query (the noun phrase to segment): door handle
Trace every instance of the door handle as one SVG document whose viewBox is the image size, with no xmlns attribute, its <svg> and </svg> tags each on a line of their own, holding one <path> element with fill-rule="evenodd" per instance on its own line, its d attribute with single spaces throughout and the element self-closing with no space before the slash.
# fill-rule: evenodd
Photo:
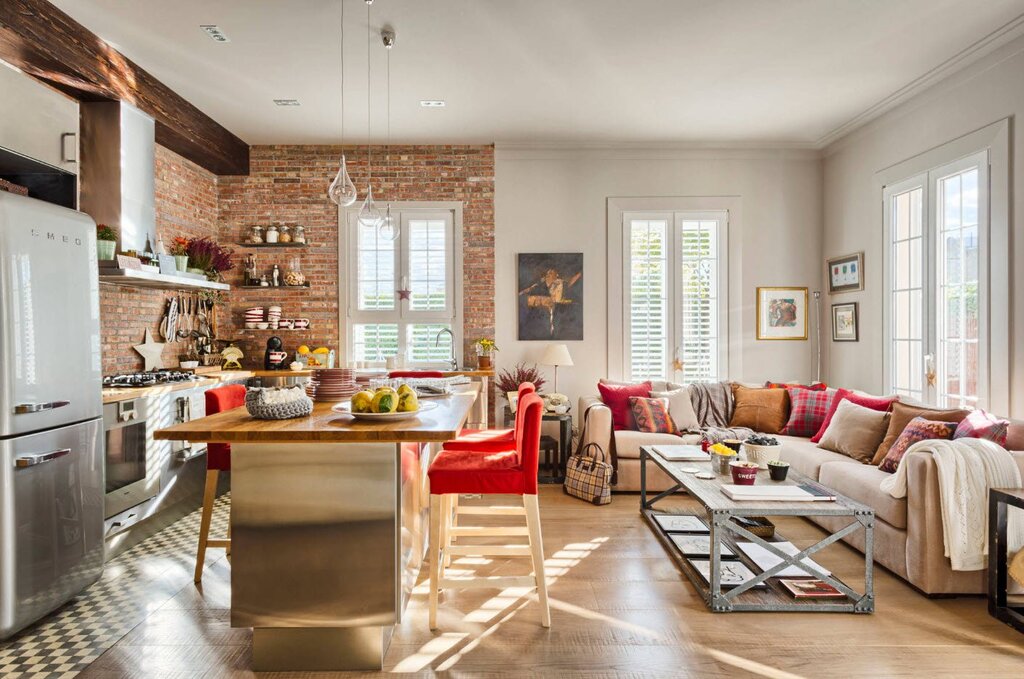
<svg viewBox="0 0 1024 679">
<path fill-rule="evenodd" d="M 14 414 L 23 414 L 40 412 L 68 406 L 71 401 L 63 400 L 59 400 L 45 403 L 36 403 L 20 404 L 14 407 Z"/>
<path fill-rule="evenodd" d="M 52 451 L 45 453 L 30 454 L 17 457 L 14 462 L 14 466 L 18 468 L 22 468 L 39 465 L 65 456 L 71 453 L 71 448 L 65 448 Z"/>
</svg>

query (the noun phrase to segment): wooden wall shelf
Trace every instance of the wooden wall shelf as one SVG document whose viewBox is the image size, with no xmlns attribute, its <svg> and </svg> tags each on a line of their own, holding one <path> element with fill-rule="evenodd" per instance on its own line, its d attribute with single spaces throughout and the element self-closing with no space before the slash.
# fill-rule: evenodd
<svg viewBox="0 0 1024 679">
<path fill-rule="evenodd" d="M 297 286 L 293 285 L 268 286 L 254 285 L 244 285 L 234 286 L 238 289 L 269 290 L 287 290 L 310 289 L 310 284 L 308 281 L 302 285 Z"/>
<path fill-rule="evenodd" d="M 245 248 L 259 248 L 272 249 L 279 248 L 283 249 L 288 248 L 305 248 L 309 247 L 310 243 L 297 243 L 293 242 L 283 243 L 243 243 L 235 243 L 238 247 Z"/>
</svg>

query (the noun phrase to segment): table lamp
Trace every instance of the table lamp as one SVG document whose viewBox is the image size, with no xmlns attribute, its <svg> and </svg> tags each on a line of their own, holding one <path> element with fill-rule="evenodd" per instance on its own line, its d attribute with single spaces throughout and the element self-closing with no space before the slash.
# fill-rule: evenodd
<svg viewBox="0 0 1024 679">
<path fill-rule="evenodd" d="M 550 365 L 554 366 L 554 391 L 558 394 L 557 379 L 557 370 L 559 366 L 573 366 L 573 361 L 565 344 L 550 344 L 546 348 L 539 362 L 545 365 Z"/>
</svg>

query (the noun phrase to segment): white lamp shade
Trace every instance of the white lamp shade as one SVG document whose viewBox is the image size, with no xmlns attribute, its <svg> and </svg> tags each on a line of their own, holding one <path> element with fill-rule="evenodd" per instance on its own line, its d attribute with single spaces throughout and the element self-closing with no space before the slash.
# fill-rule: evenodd
<svg viewBox="0 0 1024 679">
<path fill-rule="evenodd" d="M 573 362 L 567 347 L 565 344 L 549 344 L 546 348 L 539 362 L 544 365 L 561 366 L 572 366 Z"/>
</svg>

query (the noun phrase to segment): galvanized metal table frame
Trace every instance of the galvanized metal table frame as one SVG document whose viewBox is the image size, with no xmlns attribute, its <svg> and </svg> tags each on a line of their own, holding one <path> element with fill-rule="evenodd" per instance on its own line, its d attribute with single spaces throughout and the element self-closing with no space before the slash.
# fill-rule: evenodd
<svg viewBox="0 0 1024 679">
<path fill-rule="evenodd" d="M 715 491 L 725 501 L 709 501 L 709 489 L 692 475 L 674 468 L 678 466 L 698 466 L 710 468 L 710 463 L 674 463 L 666 460 L 648 447 L 640 447 L 640 511 L 648 524 L 680 568 L 701 594 L 710 610 L 717 613 L 740 611 L 874 613 L 873 572 L 873 542 L 874 510 L 843 495 L 835 502 L 732 502 L 719 490 Z M 698 501 L 705 511 L 710 533 L 710 582 L 706 582 L 693 565 L 676 548 L 665 530 L 653 519 L 655 503 L 682 490 Z M 782 551 L 773 544 L 731 521 L 733 517 L 767 516 L 850 516 L 851 523 L 812 545 L 792 555 Z M 864 592 L 858 593 L 840 580 L 801 561 L 861 528 L 865 534 L 864 565 Z M 769 589 L 765 602 L 746 602 L 737 600 L 742 595 L 790 566 L 794 566 L 834 587 L 847 596 L 845 601 L 786 599 Z M 781 559 L 780 563 L 738 586 L 723 591 L 721 585 L 721 569 L 723 538 L 727 535 L 748 540 Z M 647 500 L 647 463 L 649 459 L 677 483 Z M 791 471 L 791 480 L 795 482 L 814 481 Z"/>
</svg>

